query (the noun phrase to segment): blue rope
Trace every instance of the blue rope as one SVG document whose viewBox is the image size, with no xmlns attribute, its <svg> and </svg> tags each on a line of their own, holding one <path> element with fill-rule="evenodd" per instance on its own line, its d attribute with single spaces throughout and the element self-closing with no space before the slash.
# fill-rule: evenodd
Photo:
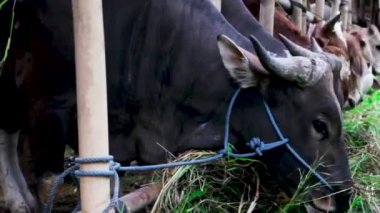
<svg viewBox="0 0 380 213">
<path fill-rule="evenodd" d="M 285 143 L 286 147 L 288 150 L 292 155 L 294 157 L 308 170 L 320 181 L 326 186 L 327 186 L 330 191 L 333 191 L 333 189 L 329 183 L 317 172 L 301 157 L 289 143 Z M 277 134 L 281 140 L 284 140 L 285 139 L 280 130 L 270 109 L 265 100 L 264 99 L 263 103 L 268 116 Z"/>
<path fill-rule="evenodd" d="M 171 168 L 180 166 L 200 164 L 204 164 L 216 161 L 226 157 L 241 158 L 257 156 L 257 155 L 262 156 L 264 151 L 267 151 L 285 145 L 290 152 L 304 167 L 310 171 L 324 184 L 331 190 L 333 189 L 324 178 L 318 173 L 306 162 L 300 156 L 291 146 L 288 139 L 283 136 L 267 103 L 263 100 L 264 107 L 275 131 L 280 139 L 281 140 L 268 143 L 265 143 L 258 138 L 254 137 L 246 144 L 249 147 L 253 150 L 253 152 L 240 154 L 229 151 L 229 140 L 230 120 L 233 107 L 237 97 L 241 90 L 240 88 L 236 90 L 231 99 L 228 106 L 226 115 L 224 141 L 224 147 L 216 155 L 202 159 L 178 162 L 174 162 L 152 165 L 121 167 L 119 163 L 113 161 L 113 156 L 84 158 L 75 158 L 75 164 L 63 172 L 55 181 L 50 191 L 48 201 L 44 209 L 44 213 L 48 213 L 51 211 L 55 196 L 54 196 L 58 187 L 63 181 L 63 178 L 74 171 L 77 177 L 85 176 L 108 177 L 112 177 L 114 181 L 113 192 L 110 204 L 107 207 L 103 212 L 106 213 L 113 209 L 118 211 L 121 209 L 128 213 L 128 208 L 124 203 L 119 200 L 119 191 L 120 181 L 117 171 L 141 171 L 154 170 L 166 168 Z M 104 163 L 108 162 L 110 166 L 109 171 L 89 170 L 79 170 L 79 164 L 96 163 L 100 162 Z M 80 210 L 80 204 L 79 202 L 73 212 Z"/>
<path fill-rule="evenodd" d="M 71 167 L 70 167 L 67 169 L 56 178 L 49 192 L 48 200 L 46 204 L 43 209 L 43 212 L 47 212 L 47 213 L 51 212 L 56 193 L 59 186 L 59 185 L 63 183 L 65 177 L 76 170 L 80 169 L 79 168 L 79 165 L 75 165 Z"/>
</svg>

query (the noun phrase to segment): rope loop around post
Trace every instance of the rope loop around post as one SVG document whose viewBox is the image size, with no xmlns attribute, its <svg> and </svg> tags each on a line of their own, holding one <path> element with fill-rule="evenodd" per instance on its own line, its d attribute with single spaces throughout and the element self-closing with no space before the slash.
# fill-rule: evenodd
<svg viewBox="0 0 380 213">
<path fill-rule="evenodd" d="M 246 145 L 254 151 L 248 153 L 238 154 L 230 150 L 229 134 L 230 128 L 230 119 L 232 112 L 233 105 L 241 89 L 238 89 L 233 95 L 227 108 L 223 147 L 216 155 L 201 159 L 186 161 L 165 163 L 163 164 L 140 166 L 121 166 L 120 163 L 113 161 L 113 156 L 81 158 L 74 158 L 69 160 L 72 166 L 66 169 L 54 182 L 49 194 L 49 199 L 44 209 L 43 213 L 48 213 L 51 211 L 57 189 L 67 175 L 74 173 L 78 177 L 87 176 L 98 177 L 113 178 L 113 194 L 110 202 L 103 212 L 103 213 L 107 213 L 111 210 L 115 210 L 118 212 L 129 212 L 128 208 L 124 203 L 119 200 L 120 181 L 117 171 L 145 171 L 166 168 L 170 168 L 187 165 L 192 165 L 210 163 L 221 159 L 230 157 L 235 158 L 253 157 L 258 155 L 262 156 L 264 152 L 285 145 L 287 149 L 303 166 L 314 174 L 318 180 L 319 180 L 330 189 L 332 188 L 327 181 L 304 160 L 289 143 L 289 139 L 283 135 L 268 105 L 264 99 L 263 101 L 263 105 L 272 126 L 279 139 L 278 141 L 264 143 L 259 137 L 253 137 Z M 88 164 L 91 163 L 108 163 L 109 167 L 109 170 L 80 170 L 80 164 Z M 79 203 L 75 209 L 79 210 L 81 205 Z"/>
</svg>

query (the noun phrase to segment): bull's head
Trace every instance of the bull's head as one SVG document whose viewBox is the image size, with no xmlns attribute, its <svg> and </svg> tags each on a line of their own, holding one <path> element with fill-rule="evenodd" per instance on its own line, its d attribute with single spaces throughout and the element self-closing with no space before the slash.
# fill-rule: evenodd
<svg viewBox="0 0 380 213">
<path fill-rule="evenodd" d="M 257 56 L 238 46 L 225 36 L 218 36 L 218 46 L 223 62 L 231 77 L 244 89 L 236 101 L 231 126 L 233 134 L 238 139 L 237 143 L 241 144 L 253 137 L 259 137 L 265 141 L 274 141 L 278 139 L 269 120 L 263 109 L 262 100 L 256 97 L 262 96 L 267 102 L 273 112 L 283 134 L 289 139 L 290 143 L 309 164 L 317 163 L 317 171 L 334 187 L 332 192 L 322 185 L 320 188 L 314 189 L 307 193 L 307 199 L 312 199 L 311 208 L 331 212 L 340 212 L 348 207 L 350 194 L 351 179 L 345 147 L 343 140 L 341 108 L 334 90 L 333 75 L 332 70 L 340 66 L 339 61 L 329 58 L 296 56 L 285 58 L 279 58 L 270 55 L 255 38 L 251 37 Z M 285 186 L 289 193 L 293 193 L 300 181 L 300 170 L 305 171 L 298 161 L 284 148 L 278 148 L 265 153 L 262 159 L 268 167 L 279 179 Z M 317 179 L 311 178 L 309 183 L 313 185 L 319 181 Z"/>
<path fill-rule="evenodd" d="M 285 37 L 281 35 L 280 37 L 283 42 L 293 56 L 301 56 L 309 58 L 319 58 L 327 62 L 331 66 L 334 77 L 334 90 L 338 98 L 339 102 L 342 108 L 349 100 L 349 94 L 353 91 L 357 89 L 353 88 L 347 88 L 345 82 L 347 81 L 345 80 L 350 74 L 350 63 L 347 57 L 347 61 L 344 55 L 343 58 L 338 58 L 337 56 L 324 51 L 322 49 L 313 37 L 312 40 L 311 51 L 300 46 L 291 41 Z"/>
<path fill-rule="evenodd" d="M 368 37 L 372 54 L 374 58 L 373 68 L 374 74 L 380 74 L 380 33 L 377 27 L 376 26 L 371 24 L 366 31 L 366 33 Z"/>
<path fill-rule="evenodd" d="M 345 109 L 351 109 L 361 102 L 363 96 L 366 92 L 371 85 L 372 87 L 373 77 L 369 70 L 369 66 L 364 56 L 363 56 L 361 47 L 365 47 L 356 38 L 351 35 L 346 35 L 348 45 L 350 50 L 348 52 L 342 51 L 346 54 L 338 54 L 332 48 L 336 46 L 328 46 L 324 48 L 331 51 L 340 56 L 339 58 L 335 55 L 333 55 L 323 50 L 313 37 L 312 42 L 311 51 L 303 48 L 299 46 L 283 36 L 280 37 L 284 43 L 293 55 L 302 56 L 311 58 L 315 57 L 324 58 L 334 67 L 333 72 L 337 76 L 334 79 L 334 86 L 336 93 L 341 99 L 341 106 Z M 335 66 L 337 60 L 341 61 L 343 66 Z M 341 50 L 343 49 L 335 47 L 336 49 Z"/>
</svg>

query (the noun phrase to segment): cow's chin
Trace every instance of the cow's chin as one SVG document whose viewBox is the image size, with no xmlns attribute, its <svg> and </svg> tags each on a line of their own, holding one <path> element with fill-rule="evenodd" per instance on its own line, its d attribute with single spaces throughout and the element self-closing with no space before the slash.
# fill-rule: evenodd
<svg viewBox="0 0 380 213">
<path fill-rule="evenodd" d="M 308 213 L 316 213 L 335 212 L 337 209 L 337 205 L 335 201 L 333 196 L 329 196 L 329 195 L 322 196 L 320 192 L 318 191 L 314 192 L 312 192 L 310 193 L 312 201 L 309 203 L 305 205 L 306 209 Z"/>
</svg>

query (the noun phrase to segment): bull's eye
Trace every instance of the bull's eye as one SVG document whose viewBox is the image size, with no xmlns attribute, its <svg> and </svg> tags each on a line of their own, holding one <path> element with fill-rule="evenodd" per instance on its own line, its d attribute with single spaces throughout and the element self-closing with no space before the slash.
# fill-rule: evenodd
<svg viewBox="0 0 380 213">
<path fill-rule="evenodd" d="M 375 48 L 376 46 L 376 50 L 380 51 L 380 45 L 376 45 Z"/>
<path fill-rule="evenodd" d="M 313 126 L 316 131 L 320 134 L 322 135 L 321 140 L 326 139 L 328 136 L 328 130 L 326 122 L 323 121 L 319 119 L 317 119 L 313 121 Z"/>
</svg>

